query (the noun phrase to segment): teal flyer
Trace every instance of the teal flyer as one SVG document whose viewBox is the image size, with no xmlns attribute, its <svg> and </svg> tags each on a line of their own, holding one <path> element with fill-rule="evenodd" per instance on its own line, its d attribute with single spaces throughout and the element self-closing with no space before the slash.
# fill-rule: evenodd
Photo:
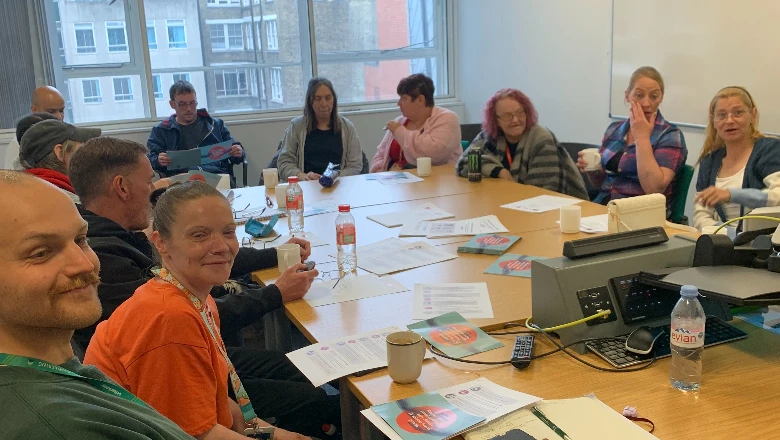
<svg viewBox="0 0 780 440">
<path fill-rule="evenodd" d="M 447 400 L 437 393 L 428 393 L 372 407 L 373 411 L 377 413 L 391 428 L 405 440 L 439 440 L 449 438 L 485 420 L 483 417 L 478 417 L 467 413 L 450 404 Z"/>
<path fill-rule="evenodd" d="M 499 258 L 484 271 L 485 274 L 492 274 L 513 276 L 531 278 L 531 271 L 532 261 L 546 259 L 543 257 L 513 254 L 505 254 Z"/>
<path fill-rule="evenodd" d="M 406 326 L 411 330 L 421 335 L 432 345 L 450 357 L 460 358 L 501 347 L 503 343 L 488 335 L 478 328 L 470 323 L 457 312 L 451 312 Z"/>
</svg>

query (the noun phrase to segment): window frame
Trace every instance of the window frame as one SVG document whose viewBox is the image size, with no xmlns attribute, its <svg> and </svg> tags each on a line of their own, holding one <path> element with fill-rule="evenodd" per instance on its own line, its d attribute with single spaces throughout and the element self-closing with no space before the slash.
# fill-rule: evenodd
<svg viewBox="0 0 780 440">
<path fill-rule="evenodd" d="M 186 19 L 166 19 L 166 38 L 168 45 L 168 50 L 184 50 L 188 49 L 187 36 L 186 23 Z M 181 26 L 183 30 L 184 38 L 182 42 L 172 42 L 170 38 L 170 30 L 172 21 L 176 23 L 181 22 Z M 183 46 L 172 46 L 172 44 L 183 44 Z"/>
<path fill-rule="evenodd" d="M 128 53 L 129 49 L 129 45 L 125 21 L 105 21 L 107 48 L 109 54 L 116 53 Z M 115 44 L 112 46 L 118 47 L 124 46 L 124 49 L 118 50 L 112 50 L 111 38 L 109 32 L 111 30 L 121 29 L 124 40 L 124 44 L 117 45 Z M 121 26 L 117 25 L 121 23 Z"/>
<path fill-rule="evenodd" d="M 147 47 L 150 51 L 154 51 L 158 50 L 159 46 L 159 41 L 157 36 L 156 27 L 156 20 L 152 19 L 146 19 L 146 25 L 147 43 Z M 149 38 L 150 23 L 151 25 L 151 30 L 154 37 L 154 48 L 151 47 L 151 43 Z M 166 31 L 167 33 L 167 28 Z"/>
<path fill-rule="evenodd" d="M 242 7 L 241 0 L 207 0 L 206 5 L 208 7 Z"/>
<path fill-rule="evenodd" d="M 112 87 L 114 102 L 117 103 L 132 103 L 135 99 L 133 91 L 132 82 L 132 76 L 111 76 L 112 83 Z M 126 80 L 128 88 L 128 93 L 124 94 L 117 94 L 117 80 Z M 127 99 L 122 98 L 118 99 L 117 96 L 128 97 Z"/>
<path fill-rule="evenodd" d="M 85 105 L 98 105 L 103 104 L 102 93 L 100 82 L 100 78 L 80 78 L 82 95 L 82 103 Z M 91 99 L 98 98 L 94 101 L 87 101 L 87 97 L 85 91 L 84 84 L 89 81 L 94 81 L 94 84 L 96 84 L 96 93 L 98 94 L 88 97 Z"/>
<path fill-rule="evenodd" d="M 316 38 L 310 33 L 314 28 L 314 18 L 310 12 L 311 1 L 305 0 L 296 0 L 299 13 L 300 37 L 300 57 L 295 61 L 278 61 L 266 59 L 240 64 L 240 68 L 254 69 L 261 78 L 255 85 L 261 89 L 259 95 L 267 95 L 262 101 L 271 102 L 272 88 L 269 82 L 271 78 L 271 69 L 276 69 L 280 78 L 282 68 L 287 66 L 301 71 L 292 76 L 303 76 L 303 88 L 308 79 L 320 73 L 319 64 L 346 62 L 404 60 L 435 57 L 437 91 L 445 91 L 436 96 L 437 104 L 447 106 L 458 104 L 456 43 L 457 23 L 452 0 L 433 0 L 434 35 L 438 43 L 423 50 L 411 48 L 335 53 L 317 53 Z M 125 0 L 125 15 L 128 43 L 133 45 L 130 49 L 131 61 L 110 66 L 87 65 L 61 71 L 45 71 L 45 82 L 68 85 L 68 81 L 115 75 L 140 75 L 143 106 L 142 116 L 116 120 L 100 121 L 107 130 L 120 129 L 134 130 L 165 118 L 157 115 L 151 75 L 176 73 L 176 68 L 152 68 L 146 52 L 151 50 L 144 44 L 147 32 L 143 0 Z M 300 113 L 301 106 L 280 107 L 272 106 L 258 109 L 224 110 L 214 113 L 224 115 L 226 120 L 259 121 L 290 117 Z M 170 50 L 184 50 L 194 48 L 206 52 L 207 48 L 189 40 L 187 25 L 192 18 L 188 16 L 182 18 L 156 19 L 166 21 L 165 42 L 161 42 L 155 27 L 158 46 L 166 42 L 170 45 L 168 30 L 171 26 L 182 26 L 183 40 L 175 40 Z M 342 103 L 340 110 L 346 114 L 354 112 L 395 110 L 395 98 L 378 101 L 370 100 Z M 32 32 L 47 36 L 46 40 L 54 40 L 53 48 L 56 54 L 56 37 L 52 38 L 54 30 L 54 14 L 47 4 L 46 9 L 46 21 L 35 20 Z M 33 50 L 38 56 L 38 63 L 46 68 L 54 63 L 39 46 L 34 46 Z M 225 66 L 190 67 L 193 73 L 203 73 L 207 78 L 210 71 L 224 70 Z M 262 30 L 255 28 L 255 52 L 260 53 L 264 46 Z M 262 4 L 264 0 L 251 0 L 252 4 Z M 131 7 L 133 2 L 140 2 L 140 8 Z M 107 66 L 116 69 L 115 73 L 106 71 Z M 262 18 L 256 16 L 256 23 L 262 23 Z M 202 27 L 203 20 L 195 25 Z M 91 34 L 95 40 L 94 27 Z M 266 80 L 266 70 L 270 74 Z"/>
<path fill-rule="evenodd" d="M 251 86 L 249 82 L 251 78 L 251 74 L 249 73 L 249 69 L 240 67 L 230 69 L 226 69 L 214 71 L 215 93 L 215 98 L 220 99 L 241 98 L 254 96 L 251 92 Z M 228 88 L 227 86 L 226 75 L 235 75 L 235 81 L 237 93 L 235 94 L 227 94 Z M 245 93 L 241 94 L 241 85 L 240 76 L 243 72 L 244 78 Z M 222 76 L 222 94 L 220 95 L 219 83 L 217 79 L 218 74 Z"/>
<path fill-rule="evenodd" d="M 152 74 L 152 84 L 153 94 L 155 101 L 165 100 L 165 94 L 162 88 L 162 74 Z M 153 91 L 157 84 L 159 84 L 159 92 Z M 157 95 L 159 93 L 160 97 L 158 99 Z"/>
<path fill-rule="evenodd" d="M 88 55 L 97 53 L 97 43 L 95 37 L 94 22 L 73 22 L 74 32 L 74 39 L 76 51 L 76 55 Z M 86 31 L 88 30 L 91 32 L 92 38 L 92 46 L 79 46 L 78 31 Z M 80 48 L 91 48 L 91 51 L 82 52 Z M 89 26 L 89 30 L 84 28 L 85 26 Z"/>
<path fill-rule="evenodd" d="M 263 16 L 263 21 L 265 22 L 266 44 L 267 50 L 270 52 L 279 52 L 278 28 L 277 15 L 272 15 L 267 18 Z M 271 23 L 273 23 L 273 34 L 271 32 Z M 271 42 L 273 41 L 273 48 Z M 271 37 L 273 36 L 273 40 Z"/>
<path fill-rule="evenodd" d="M 271 94 L 270 101 L 277 103 L 285 104 L 284 103 L 283 89 L 282 82 L 281 67 L 271 67 L 269 70 L 270 83 L 271 87 Z M 275 81 L 275 76 L 278 76 L 278 81 Z M 278 94 L 275 92 L 278 86 Z"/>
<path fill-rule="evenodd" d="M 191 72 L 174 72 L 176 73 L 172 73 L 172 83 L 174 83 L 179 80 L 176 79 L 177 74 L 178 75 L 186 75 L 186 77 L 184 80 L 191 83 Z"/>
<path fill-rule="evenodd" d="M 223 19 L 209 19 L 204 22 L 208 27 L 209 36 L 208 35 L 212 53 L 233 52 L 242 52 L 246 50 L 244 26 L 245 22 L 243 20 L 229 19 L 221 20 Z M 213 27 L 221 27 L 222 41 L 224 47 L 214 48 L 214 39 L 212 35 Z M 230 35 L 231 26 L 238 26 L 241 34 L 240 37 Z M 232 38 L 240 38 L 241 46 L 239 47 L 231 45 L 230 40 Z"/>
</svg>

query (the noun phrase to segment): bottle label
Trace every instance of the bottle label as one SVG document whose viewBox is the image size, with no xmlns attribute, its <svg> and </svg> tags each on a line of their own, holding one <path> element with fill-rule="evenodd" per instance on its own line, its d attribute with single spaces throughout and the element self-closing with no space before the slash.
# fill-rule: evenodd
<svg viewBox="0 0 780 440">
<path fill-rule="evenodd" d="M 672 345 L 684 348 L 693 349 L 703 347 L 704 343 L 705 328 L 703 324 L 687 327 L 683 325 L 678 325 L 675 327 L 673 322 L 671 329 L 671 337 L 670 341 Z"/>
<path fill-rule="evenodd" d="M 297 210 L 303 208 L 303 194 L 295 195 L 289 195 L 289 193 L 286 197 L 286 208 L 289 212 L 289 210 Z"/>
<path fill-rule="evenodd" d="M 354 245 L 356 242 L 356 234 L 355 225 L 351 224 L 345 224 L 336 226 L 337 242 L 338 245 Z"/>
</svg>

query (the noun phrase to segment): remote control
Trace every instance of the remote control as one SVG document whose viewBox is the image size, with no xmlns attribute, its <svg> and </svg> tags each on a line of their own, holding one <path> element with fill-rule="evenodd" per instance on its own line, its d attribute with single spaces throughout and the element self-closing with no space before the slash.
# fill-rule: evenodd
<svg viewBox="0 0 780 440">
<path fill-rule="evenodd" d="M 516 369 L 524 369 L 530 364 L 534 339 L 534 335 L 521 335 L 516 338 L 512 354 L 511 363 Z"/>
</svg>

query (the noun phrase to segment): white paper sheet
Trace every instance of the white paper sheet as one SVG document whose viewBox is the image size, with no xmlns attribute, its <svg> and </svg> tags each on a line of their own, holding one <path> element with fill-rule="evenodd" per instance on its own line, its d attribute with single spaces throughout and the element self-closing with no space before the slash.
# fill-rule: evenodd
<svg viewBox="0 0 780 440">
<path fill-rule="evenodd" d="M 543 195 L 503 205 L 501 207 L 525 212 L 540 213 L 558 209 L 564 206 L 567 206 L 583 202 L 579 199 L 567 198 L 547 195 Z"/>
<path fill-rule="evenodd" d="M 486 283 L 454 283 L 432 284 L 415 283 L 414 287 L 413 308 L 412 319 L 427 319 L 450 312 L 458 312 L 465 318 L 493 318 L 494 316 Z"/>
<path fill-rule="evenodd" d="M 408 172 L 403 172 L 404 173 L 391 177 L 378 179 L 374 179 L 385 185 L 391 185 L 412 183 L 419 182 L 425 180 L 421 178 Z"/>
<path fill-rule="evenodd" d="M 310 381 L 315 386 L 319 386 L 332 380 L 358 372 L 387 366 L 386 336 L 391 333 L 406 330 L 396 326 L 385 328 L 335 339 L 312 345 L 287 353 L 287 356 Z M 431 358 L 431 354 L 427 351 L 426 358 Z"/>
<path fill-rule="evenodd" d="M 384 295 L 401 292 L 409 290 L 408 288 L 390 276 L 378 277 L 371 275 L 358 275 L 360 276 L 344 278 L 340 281 L 336 280 L 330 280 L 323 282 L 316 282 L 312 284 L 309 290 L 303 298 L 310 306 L 315 307 L 365 298 Z"/>
<path fill-rule="evenodd" d="M 316 202 L 310 203 L 311 204 L 304 203 L 304 217 L 312 216 L 330 212 L 334 212 L 338 211 L 338 204 L 333 201 L 333 199 L 327 199 Z"/>
<path fill-rule="evenodd" d="M 457 255 L 450 254 L 424 242 L 416 242 L 409 245 L 388 252 L 380 253 L 371 253 L 362 257 L 358 255 L 358 266 L 363 269 L 378 275 L 382 275 L 413 268 L 432 264 L 452 259 L 457 258 Z"/>
<path fill-rule="evenodd" d="M 399 231 L 399 237 L 423 237 L 427 236 L 432 222 L 428 221 L 414 221 L 410 222 L 404 223 Z"/>
<path fill-rule="evenodd" d="M 426 237 L 433 238 L 453 236 L 474 235 L 486 233 L 505 233 L 510 231 L 499 221 L 496 215 L 490 215 L 471 219 L 452 221 L 432 221 L 427 227 L 428 229 Z M 422 224 L 421 227 L 426 227 Z"/>
<path fill-rule="evenodd" d="M 580 231 L 587 233 L 591 233 L 608 232 L 608 214 L 601 214 L 603 215 L 598 215 L 586 217 L 581 218 L 580 225 Z M 560 224 L 560 219 L 555 223 Z"/>
<path fill-rule="evenodd" d="M 365 245 L 359 246 L 356 249 L 357 256 L 359 261 L 364 258 L 371 258 L 376 255 L 389 252 L 396 249 L 410 245 L 411 242 L 394 237 L 389 238 Z M 337 254 L 328 254 L 332 257 L 337 258 Z"/>
<path fill-rule="evenodd" d="M 410 210 L 398 211 L 375 215 L 369 215 L 365 218 L 374 221 L 386 227 L 396 227 L 409 222 L 427 220 L 436 220 L 456 217 L 454 215 L 437 207 L 432 203 L 426 203 L 420 207 Z"/>
<path fill-rule="evenodd" d="M 500 386 L 485 378 L 480 378 L 472 381 L 436 391 L 455 406 L 464 411 L 477 416 L 485 417 L 486 421 L 479 426 L 524 407 L 535 403 L 541 400 L 540 398 Z M 403 440 L 385 421 L 370 408 L 360 412 L 391 440 Z"/>
</svg>

